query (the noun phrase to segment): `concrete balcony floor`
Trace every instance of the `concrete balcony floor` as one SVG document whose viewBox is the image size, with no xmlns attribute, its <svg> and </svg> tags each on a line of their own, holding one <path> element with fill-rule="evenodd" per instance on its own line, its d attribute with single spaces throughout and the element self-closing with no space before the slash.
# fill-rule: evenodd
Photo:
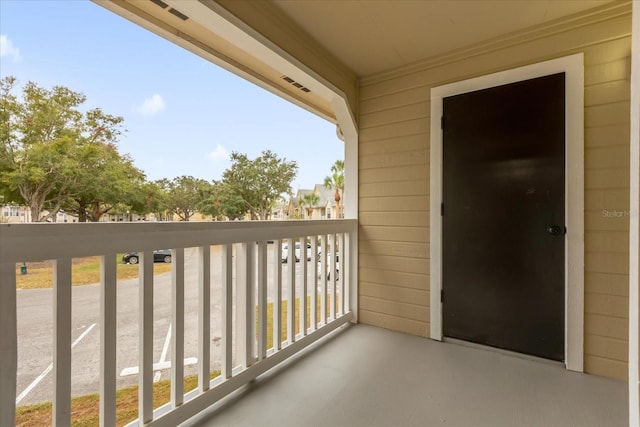
<svg viewBox="0 0 640 427">
<path fill-rule="evenodd" d="M 571 372 L 557 364 L 525 359 L 506 354 L 450 343 L 443 343 L 364 325 L 350 327 L 280 368 L 267 373 L 234 396 L 192 419 L 185 425 L 208 426 L 544 426 L 628 426 L 627 382 Z"/>
</svg>

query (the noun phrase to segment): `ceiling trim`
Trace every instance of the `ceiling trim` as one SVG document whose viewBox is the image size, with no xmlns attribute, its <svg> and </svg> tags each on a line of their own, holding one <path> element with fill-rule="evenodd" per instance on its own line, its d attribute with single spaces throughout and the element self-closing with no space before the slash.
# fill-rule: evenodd
<svg viewBox="0 0 640 427">
<path fill-rule="evenodd" d="M 630 0 L 615 1 L 590 10 L 554 20 L 522 30 L 513 32 L 443 54 L 431 57 L 403 66 L 361 78 L 361 87 L 372 85 L 391 79 L 397 78 L 417 72 L 455 62 L 472 57 L 482 55 L 564 32 L 573 29 L 631 15 L 632 5 Z"/>
</svg>

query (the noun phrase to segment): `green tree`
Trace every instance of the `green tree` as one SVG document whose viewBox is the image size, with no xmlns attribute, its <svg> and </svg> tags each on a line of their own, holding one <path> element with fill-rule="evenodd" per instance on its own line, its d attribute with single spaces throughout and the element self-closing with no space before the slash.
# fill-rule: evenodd
<svg viewBox="0 0 640 427">
<path fill-rule="evenodd" d="M 288 161 L 284 158 L 280 158 L 274 153 L 269 150 L 264 150 L 261 155 L 253 160 L 249 159 L 246 155 L 235 152 L 231 153 L 231 165 L 223 174 L 222 182 L 244 201 L 244 212 L 250 212 L 252 219 L 268 219 L 272 209 L 283 194 L 291 191 L 291 184 L 297 173 L 297 165 L 295 161 Z"/>
<path fill-rule="evenodd" d="M 174 178 L 172 181 L 164 180 L 160 181 L 166 193 L 163 203 L 166 210 L 171 212 L 179 217 L 181 221 L 188 221 L 196 212 L 201 202 L 205 196 L 211 184 L 204 180 L 195 178 L 191 176 L 182 176 Z"/>
<path fill-rule="evenodd" d="M 140 204 L 140 196 L 144 183 L 144 174 L 133 165 L 133 161 L 127 156 L 122 156 L 112 144 L 92 143 L 81 146 L 81 155 L 77 160 L 75 187 L 70 188 L 71 195 L 62 208 L 67 212 L 75 213 L 78 217 L 79 222 L 91 221 L 96 223 L 105 214 L 112 211 L 117 204 L 125 205 L 133 212 L 138 213 L 144 205 Z"/>
<path fill-rule="evenodd" d="M 331 168 L 332 175 L 325 177 L 324 184 L 325 188 L 334 190 L 334 199 L 336 203 L 337 217 L 342 218 L 343 216 L 342 211 L 344 188 L 344 161 L 338 159 Z"/>
<path fill-rule="evenodd" d="M 230 186 L 222 182 L 214 181 L 212 185 L 208 188 L 203 199 L 198 206 L 198 211 L 205 215 L 209 215 L 218 220 L 225 218 L 232 220 L 241 218 L 246 212 L 245 202 Z"/>
<path fill-rule="evenodd" d="M 320 197 L 314 192 L 303 195 L 299 202 L 300 207 L 306 207 L 307 212 L 309 219 L 312 216 L 314 207 L 317 206 L 320 201 Z"/>
<path fill-rule="evenodd" d="M 129 206 L 128 207 L 130 211 L 140 215 L 145 215 L 153 212 L 158 220 L 164 220 L 166 212 L 165 208 L 166 204 L 167 194 L 163 186 L 159 185 L 158 182 L 144 182 L 138 186 L 134 196 L 129 202 Z"/>
<path fill-rule="evenodd" d="M 56 86 L 49 90 L 30 82 L 25 85 L 19 98 L 14 94 L 17 83 L 15 77 L 4 77 L 0 82 L 0 182 L 4 196 L 16 202 L 29 205 L 33 221 L 45 221 L 53 218 L 79 187 L 81 183 L 78 167 L 80 161 L 91 148 L 91 144 L 114 144 L 123 131 L 121 126 L 123 119 L 103 113 L 100 109 L 93 109 L 82 113 L 81 106 L 87 100 L 84 95 L 61 86 Z M 48 214 L 42 213 L 47 208 Z"/>
</svg>

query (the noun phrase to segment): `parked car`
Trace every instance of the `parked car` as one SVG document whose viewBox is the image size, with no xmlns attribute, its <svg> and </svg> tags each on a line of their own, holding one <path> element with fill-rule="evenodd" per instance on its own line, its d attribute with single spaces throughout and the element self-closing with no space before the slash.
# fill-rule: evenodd
<svg viewBox="0 0 640 427">
<path fill-rule="evenodd" d="M 172 263 L 171 250 L 167 249 L 162 249 L 160 250 L 154 250 L 153 253 L 154 263 Z M 138 264 L 139 260 L 139 254 L 136 252 L 131 252 L 123 255 L 122 259 L 123 263 L 128 264 Z"/>
<path fill-rule="evenodd" d="M 289 256 L 289 248 L 287 243 L 282 244 L 282 252 L 281 259 L 282 263 L 287 263 Z M 300 242 L 295 242 L 295 262 L 300 262 Z M 307 243 L 307 259 L 309 262 L 312 258 L 312 248 L 310 243 Z M 320 251 L 320 248 L 317 249 Z"/>
<path fill-rule="evenodd" d="M 330 266 L 332 253 L 330 251 L 327 255 L 327 280 L 331 280 L 331 273 Z M 336 253 L 336 280 L 339 280 L 340 276 L 339 272 L 340 268 L 340 253 Z M 318 263 L 320 263 L 322 259 L 321 254 L 318 254 Z M 321 276 L 320 269 L 318 266 L 318 277 L 320 280 Z"/>
</svg>

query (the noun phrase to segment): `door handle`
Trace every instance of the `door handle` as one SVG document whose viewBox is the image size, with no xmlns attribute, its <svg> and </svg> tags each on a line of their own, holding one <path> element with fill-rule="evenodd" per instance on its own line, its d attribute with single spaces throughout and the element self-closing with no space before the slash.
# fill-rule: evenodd
<svg viewBox="0 0 640 427">
<path fill-rule="evenodd" d="M 566 233 L 566 228 L 562 226 L 556 225 L 552 225 L 547 228 L 547 232 L 551 235 L 555 237 L 556 236 Z"/>
</svg>

